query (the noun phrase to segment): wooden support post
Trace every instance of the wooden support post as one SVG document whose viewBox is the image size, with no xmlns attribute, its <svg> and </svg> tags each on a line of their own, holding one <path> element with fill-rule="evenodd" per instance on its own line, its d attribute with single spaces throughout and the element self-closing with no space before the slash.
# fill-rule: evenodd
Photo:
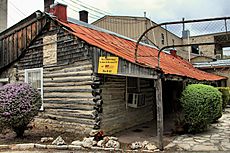
<svg viewBox="0 0 230 153">
<path fill-rule="evenodd" d="M 156 93 L 156 97 L 157 113 L 157 129 L 158 143 L 158 147 L 162 152 L 163 148 L 163 107 L 162 92 L 162 83 L 161 78 L 158 78 L 155 82 Z"/>
</svg>

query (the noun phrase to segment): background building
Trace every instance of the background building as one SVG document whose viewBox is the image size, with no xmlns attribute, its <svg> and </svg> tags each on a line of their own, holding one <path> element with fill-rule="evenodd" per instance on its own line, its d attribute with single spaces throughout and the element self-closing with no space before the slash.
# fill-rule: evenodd
<svg viewBox="0 0 230 153">
<path fill-rule="evenodd" d="M 225 59 L 230 55 L 229 51 L 228 46 L 230 46 L 230 38 L 228 33 L 225 32 L 229 29 L 228 21 L 225 26 L 222 21 L 209 21 L 196 23 L 192 23 L 184 24 L 180 23 L 172 25 L 160 26 L 148 32 L 141 41 L 149 44 L 153 44 L 160 48 L 167 46 L 192 44 L 196 44 L 186 47 L 176 47 L 177 51 L 177 54 L 185 59 L 191 59 L 198 56 L 205 56 L 218 59 Z M 96 21 L 91 24 L 93 24 L 100 27 L 120 34 L 131 38 L 137 40 L 145 30 L 158 24 L 145 17 L 118 16 L 109 16 L 107 15 Z M 201 43 L 214 43 L 217 45 L 198 45 Z"/>
<path fill-rule="evenodd" d="M 121 16 L 104 16 L 104 17 L 92 23 L 92 24 L 97 26 L 117 33 L 126 36 L 135 40 L 139 40 L 138 39 L 143 32 L 149 28 L 158 24 L 145 17 L 141 17 Z M 143 42 L 145 43 L 154 45 L 160 48 L 171 45 L 182 45 L 183 43 L 183 39 L 171 32 L 165 28 L 159 26 L 159 27 L 155 28 L 146 34 L 142 41 Z M 177 48 L 177 54 L 182 57 L 186 59 L 188 59 L 188 54 L 187 50 L 183 47 L 179 47 L 181 48 Z M 195 54 L 191 54 L 192 58 L 193 57 L 197 56 Z"/>
<path fill-rule="evenodd" d="M 0 32 L 1 32 L 7 28 L 7 0 L 0 0 Z"/>
</svg>

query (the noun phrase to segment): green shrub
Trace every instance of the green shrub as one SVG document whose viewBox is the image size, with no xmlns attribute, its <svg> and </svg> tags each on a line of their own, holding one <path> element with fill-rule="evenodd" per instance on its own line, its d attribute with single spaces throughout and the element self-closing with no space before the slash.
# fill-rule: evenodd
<svg viewBox="0 0 230 153">
<path fill-rule="evenodd" d="M 41 106 L 41 97 L 38 91 L 32 88 L 32 87 L 25 83 L 22 83 L 18 84 L 8 84 L 0 88 L 0 123 L 2 127 L 8 127 L 13 129 L 16 133 L 18 137 L 24 136 L 23 135 L 23 134 L 27 126 L 36 114 L 37 115 L 39 110 Z"/>
<path fill-rule="evenodd" d="M 223 111 L 226 107 L 228 103 L 229 105 L 230 97 L 230 88 L 228 87 L 219 87 L 217 88 L 222 94 L 222 102 L 223 100 L 222 106 Z"/>
<path fill-rule="evenodd" d="M 199 84 L 191 84 L 193 85 L 188 85 L 182 93 L 181 99 L 180 100 L 184 113 L 185 129 L 190 133 L 196 133 L 201 132 L 207 129 L 207 127 L 210 123 L 215 121 L 222 116 L 222 97 L 221 99 L 222 94 L 215 88 L 211 86 L 207 85 Z"/>
</svg>

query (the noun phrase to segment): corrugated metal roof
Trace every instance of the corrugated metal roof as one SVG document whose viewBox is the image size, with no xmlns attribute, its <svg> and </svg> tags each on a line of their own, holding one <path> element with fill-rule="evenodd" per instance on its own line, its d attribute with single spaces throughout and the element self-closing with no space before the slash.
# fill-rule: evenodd
<svg viewBox="0 0 230 153">
<path fill-rule="evenodd" d="M 72 34 L 76 36 L 90 44 L 125 59 L 130 62 L 138 64 L 152 68 L 156 69 L 158 65 L 158 61 L 157 57 L 158 51 L 156 48 L 141 44 L 138 50 L 138 58 L 136 63 L 135 58 L 135 48 L 136 42 L 130 39 L 126 39 L 125 37 L 120 36 L 113 33 L 97 29 L 95 27 L 88 24 L 82 24 L 81 22 L 75 23 L 68 22 L 66 23 L 59 21 L 57 21 L 61 24 L 67 27 L 72 30 Z M 225 77 L 219 76 L 202 71 L 194 68 L 192 64 L 184 60 L 180 56 L 175 57 L 169 54 L 162 52 L 161 54 L 160 63 L 162 70 L 164 74 L 168 74 L 182 76 L 199 80 L 205 80 L 209 81 L 216 80 L 226 79 Z M 146 57 L 140 57 L 144 55 Z"/>
<path fill-rule="evenodd" d="M 201 62 L 193 63 L 194 67 L 201 68 L 211 68 L 226 67 L 230 67 L 230 59 L 225 59 L 227 60 L 220 60 L 208 62 Z"/>
</svg>

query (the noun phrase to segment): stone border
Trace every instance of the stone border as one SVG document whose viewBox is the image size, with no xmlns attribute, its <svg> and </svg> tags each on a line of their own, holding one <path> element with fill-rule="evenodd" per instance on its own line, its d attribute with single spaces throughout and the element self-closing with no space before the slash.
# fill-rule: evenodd
<svg viewBox="0 0 230 153">
<path fill-rule="evenodd" d="M 95 147 L 85 148 L 81 146 L 71 145 L 49 145 L 34 143 L 27 143 L 25 144 L 18 144 L 4 145 L 0 145 L 0 150 L 21 150 L 38 149 L 48 149 L 65 150 L 86 150 L 90 149 L 95 150 L 114 151 L 118 152 L 118 151 L 122 152 L 124 150 L 120 149 L 108 148 Z"/>
<path fill-rule="evenodd" d="M 24 144 L 18 144 L 4 145 L 0 145 L 0 151 L 5 150 L 24 150 L 41 149 L 47 149 L 64 150 L 86 150 L 103 151 L 108 151 L 113 152 L 111 151 L 121 152 L 121 153 L 125 151 L 126 152 L 140 152 L 140 150 L 126 150 L 111 148 L 106 148 L 96 147 L 94 146 L 89 148 L 85 148 L 81 146 L 71 145 L 48 145 L 36 143 L 28 143 Z M 152 153 L 157 151 L 144 150 L 141 150 L 141 152 Z"/>
</svg>

